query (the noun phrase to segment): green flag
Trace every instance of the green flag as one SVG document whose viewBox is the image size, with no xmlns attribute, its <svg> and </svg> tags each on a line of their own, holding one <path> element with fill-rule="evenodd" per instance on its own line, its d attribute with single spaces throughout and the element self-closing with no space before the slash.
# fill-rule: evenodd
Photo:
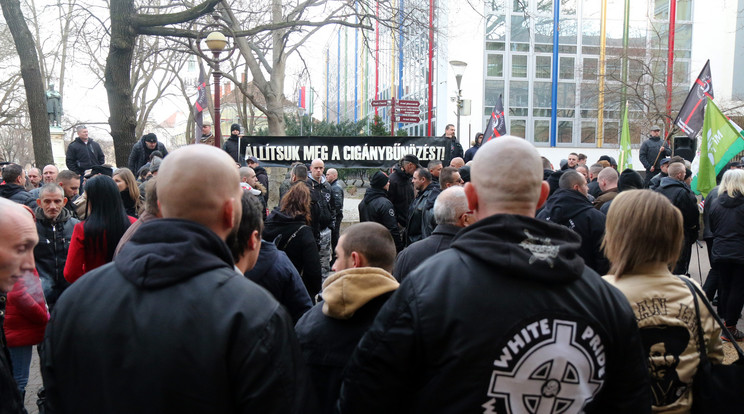
<svg viewBox="0 0 744 414">
<path fill-rule="evenodd" d="M 716 185 L 716 176 L 732 158 L 744 149 L 744 138 L 729 121 L 716 105 L 708 97 L 708 103 L 705 112 L 700 148 L 698 172 L 691 185 L 693 190 L 706 196 Z"/>
<path fill-rule="evenodd" d="M 623 120 L 620 144 L 620 152 L 618 164 L 620 171 L 630 168 L 631 169 L 633 168 L 632 164 L 631 145 L 629 124 L 628 117 L 628 105 L 626 104 L 624 113 Z"/>
</svg>

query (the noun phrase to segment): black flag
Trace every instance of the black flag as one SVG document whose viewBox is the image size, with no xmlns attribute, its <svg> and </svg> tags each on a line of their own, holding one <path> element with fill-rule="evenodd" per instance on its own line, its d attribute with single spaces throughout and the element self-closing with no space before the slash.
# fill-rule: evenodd
<svg viewBox="0 0 744 414">
<path fill-rule="evenodd" d="M 695 137 L 703 126 L 704 116 L 704 110 L 708 97 L 712 99 L 714 98 L 710 69 L 708 60 L 692 87 L 678 114 L 677 118 L 675 119 L 674 124 L 681 128 L 690 138 Z"/>
<path fill-rule="evenodd" d="M 506 135 L 505 121 L 502 95 L 500 95 L 493 109 L 488 123 L 484 133 L 484 138 L 482 141 L 483 145 L 490 140 L 501 136 Z"/>
<path fill-rule="evenodd" d="M 198 143 L 201 136 L 201 132 L 203 123 L 203 112 L 207 105 L 207 88 L 206 77 L 203 69 L 200 64 L 200 73 L 197 86 L 198 95 L 195 104 L 195 115 L 194 117 L 196 124 L 194 143 Z"/>
</svg>

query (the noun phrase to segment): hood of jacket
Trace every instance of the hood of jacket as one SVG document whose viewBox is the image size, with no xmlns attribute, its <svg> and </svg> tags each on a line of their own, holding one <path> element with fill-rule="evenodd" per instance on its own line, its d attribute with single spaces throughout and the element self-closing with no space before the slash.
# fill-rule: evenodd
<svg viewBox="0 0 744 414">
<path fill-rule="evenodd" d="M 385 197 L 387 197 L 387 193 L 384 189 L 380 189 L 369 187 L 365 192 L 365 194 L 363 198 L 365 203 L 369 203 L 374 200 L 378 198 Z"/>
<path fill-rule="evenodd" d="M 541 212 L 540 217 L 544 217 L 548 220 L 555 223 L 563 223 L 574 217 L 584 211 L 590 209 L 594 208 L 585 195 L 575 190 L 563 189 L 558 189 L 548 200 L 543 211 Z"/>
<path fill-rule="evenodd" d="M 295 216 L 291 216 L 280 210 L 279 211 L 279 207 L 275 207 L 275 208 L 268 216 L 266 221 L 270 221 L 276 223 L 291 223 L 302 222 L 302 224 L 305 224 L 305 218 L 300 215 Z"/>
<path fill-rule="evenodd" d="M 659 188 L 677 187 L 681 187 L 687 189 L 689 189 L 685 183 L 674 178 L 670 177 L 666 176 L 668 177 L 663 177 L 660 182 Z"/>
<path fill-rule="evenodd" d="M 38 221 L 46 225 L 51 225 L 57 223 L 64 223 L 68 221 L 72 216 L 72 212 L 68 209 L 63 207 L 60 212 L 55 221 L 52 221 L 46 217 L 41 207 L 37 207 L 34 211 L 34 213 Z"/>
<path fill-rule="evenodd" d="M 499 214 L 482 219 L 460 231 L 454 238 L 450 247 L 458 250 L 485 263 L 494 272 L 502 270 L 512 275 L 551 284 L 572 282 L 580 277 L 585 267 L 584 260 L 578 255 L 581 239 L 576 233 L 560 225 L 520 215 Z"/>
<path fill-rule="evenodd" d="M 8 183 L 0 185 L 0 197 L 9 198 L 20 192 L 24 192 L 25 188 L 17 184 L 9 184 Z"/>
<path fill-rule="evenodd" d="M 734 197 L 730 197 L 727 192 L 723 192 L 725 193 L 719 195 L 717 199 L 720 205 L 725 208 L 736 208 L 744 204 L 744 196 L 740 195 Z"/>
<path fill-rule="evenodd" d="M 399 284 L 391 274 L 381 268 L 373 267 L 363 267 L 346 269 L 335 273 L 327 278 L 323 285 L 323 296 L 324 302 L 322 308 L 323 314 L 334 319 L 350 319 L 356 311 L 373 299 L 379 296 L 397 289 Z"/>
<path fill-rule="evenodd" d="M 161 219 L 144 222 L 114 260 L 115 266 L 127 280 L 138 287 L 146 289 L 155 289 L 175 284 L 206 272 L 222 268 L 232 271 L 234 267 L 232 255 L 224 241 L 208 228 L 192 221 L 177 219 Z"/>
<path fill-rule="evenodd" d="M 312 175 L 309 175 L 308 178 L 313 186 L 326 183 L 327 181 L 326 177 L 323 175 L 321 175 L 321 179 L 319 183 Z"/>
</svg>

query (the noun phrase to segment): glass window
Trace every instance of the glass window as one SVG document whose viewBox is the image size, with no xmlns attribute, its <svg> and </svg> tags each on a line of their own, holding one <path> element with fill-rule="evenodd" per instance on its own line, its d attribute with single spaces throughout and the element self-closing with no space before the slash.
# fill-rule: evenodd
<svg viewBox="0 0 744 414">
<path fill-rule="evenodd" d="M 600 46 L 600 24 L 599 20 L 584 20 L 582 23 L 582 42 L 584 46 Z"/>
<path fill-rule="evenodd" d="M 690 76 L 689 62 L 677 60 L 674 63 L 674 82 L 677 83 L 688 84 Z"/>
<path fill-rule="evenodd" d="M 675 28 L 675 38 L 674 43 L 675 49 L 691 49 L 692 24 L 677 24 Z"/>
<path fill-rule="evenodd" d="M 692 20 L 691 14 L 692 8 L 692 0 L 677 0 L 677 4 L 676 8 L 677 18 L 678 21 L 683 20 Z"/>
<path fill-rule="evenodd" d="M 653 14 L 655 19 L 660 20 L 668 20 L 669 10 L 669 0 L 654 0 L 654 9 Z"/>
<path fill-rule="evenodd" d="M 529 19 L 522 15 L 511 15 L 511 42 L 522 42 L 527 43 L 530 41 L 529 30 Z"/>
<path fill-rule="evenodd" d="M 489 54 L 487 60 L 487 76 L 499 77 L 503 77 L 503 55 L 499 54 Z"/>
<path fill-rule="evenodd" d="M 583 0 L 582 5 L 582 16 L 585 18 L 594 18 L 599 19 L 601 16 L 601 6 L 602 2 L 595 0 Z"/>
<path fill-rule="evenodd" d="M 619 135 L 619 122 L 604 122 L 604 144 L 617 144 Z"/>
<path fill-rule="evenodd" d="M 550 120 L 534 120 L 534 133 L 533 135 L 535 143 L 549 143 L 550 127 Z"/>
<path fill-rule="evenodd" d="M 535 22 L 535 43 L 543 43 L 552 45 L 553 41 L 553 18 L 537 18 Z"/>
<path fill-rule="evenodd" d="M 510 81 L 509 98 L 509 105 L 511 110 L 511 107 L 518 107 L 527 108 L 529 99 L 529 86 L 527 81 Z"/>
<path fill-rule="evenodd" d="M 583 65 L 582 76 L 583 80 L 597 80 L 599 72 L 599 60 L 596 58 L 583 58 Z"/>
<path fill-rule="evenodd" d="M 510 122 L 510 128 L 508 134 L 513 136 L 525 138 L 526 134 L 526 121 L 518 119 L 512 119 Z"/>
<path fill-rule="evenodd" d="M 515 78 L 527 78 L 527 67 L 528 57 L 525 55 L 512 55 L 512 69 L 511 76 Z"/>
<path fill-rule="evenodd" d="M 505 23 L 506 17 L 504 14 L 489 14 L 487 18 L 485 32 L 486 30 L 486 40 L 505 40 L 505 35 L 506 27 Z"/>
<path fill-rule="evenodd" d="M 505 10 L 505 0 L 488 0 L 486 3 L 486 7 L 490 8 L 490 10 L 494 13 L 496 13 L 503 14 Z"/>
<path fill-rule="evenodd" d="M 527 6 L 527 0 L 513 0 L 513 12 L 523 12 L 526 10 Z"/>
<path fill-rule="evenodd" d="M 551 66 L 552 56 L 536 56 L 535 59 L 536 64 L 536 68 L 535 77 L 542 79 L 551 79 Z"/>
<path fill-rule="evenodd" d="M 598 104 L 598 97 L 599 93 L 598 88 L 598 84 L 594 83 L 582 83 L 580 87 L 581 96 L 580 97 L 580 105 L 581 109 L 592 110 L 597 110 Z M 582 117 L 584 116 L 582 113 Z"/>
<path fill-rule="evenodd" d="M 530 45 L 527 43 L 511 43 L 511 51 L 520 52 L 529 52 L 530 50 Z"/>
<path fill-rule="evenodd" d="M 561 0 L 560 11 L 561 15 L 576 15 L 577 9 L 577 0 Z"/>
<path fill-rule="evenodd" d="M 543 44 L 534 44 L 534 49 L 536 53 L 552 53 L 553 49 L 552 44 L 551 45 Z"/>
<path fill-rule="evenodd" d="M 538 12 L 545 13 L 552 13 L 553 9 L 553 0 L 537 0 L 537 8 Z"/>
<path fill-rule="evenodd" d="M 504 81 L 500 80 L 485 80 L 485 93 L 484 100 L 486 110 L 489 115 L 491 110 L 495 104 L 499 96 L 504 94 Z"/>
<path fill-rule="evenodd" d="M 560 19 L 559 36 L 559 42 L 561 45 L 568 44 L 574 45 L 577 44 L 577 21 L 574 19 Z"/>
<path fill-rule="evenodd" d="M 558 121 L 557 140 L 558 143 L 573 143 L 573 121 L 564 120 L 566 121 Z"/>
<path fill-rule="evenodd" d="M 596 143 L 596 121 L 581 121 L 581 144 L 592 144 Z"/>
<path fill-rule="evenodd" d="M 575 83 L 559 83 L 557 86 L 557 104 L 558 108 L 575 108 Z"/>
<path fill-rule="evenodd" d="M 559 79 L 566 80 L 574 80 L 574 57 L 560 57 L 559 62 Z"/>
<path fill-rule="evenodd" d="M 533 108 L 551 108 L 551 90 L 552 84 L 549 82 L 539 82 L 535 81 L 533 85 Z"/>
<path fill-rule="evenodd" d="M 487 42 L 486 47 L 487 50 L 502 51 L 506 50 L 505 49 L 505 44 L 502 42 Z"/>
</svg>

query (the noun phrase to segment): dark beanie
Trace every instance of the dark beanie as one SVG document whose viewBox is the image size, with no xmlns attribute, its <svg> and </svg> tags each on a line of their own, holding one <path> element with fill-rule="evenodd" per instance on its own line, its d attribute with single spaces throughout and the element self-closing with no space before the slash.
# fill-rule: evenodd
<svg viewBox="0 0 744 414">
<path fill-rule="evenodd" d="M 157 136 L 153 133 L 149 133 L 143 136 L 145 142 L 157 143 L 158 141 Z"/>
<path fill-rule="evenodd" d="M 470 168 L 469 164 L 459 168 L 458 172 L 459 172 L 460 176 L 464 183 L 470 182 L 471 178 L 470 173 Z"/>
<path fill-rule="evenodd" d="M 635 189 L 643 189 L 643 180 L 639 173 L 634 170 L 627 168 L 619 174 L 618 185 L 618 191 L 621 192 L 626 190 Z"/>
<path fill-rule="evenodd" d="M 377 171 L 373 176 L 370 181 L 370 184 L 372 188 L 379 189 L 383 189 L 384 187 L 388 182 L 389 181 L 387 176 L 381 171 Z"/>
<path fill-rule="evenodd" d="M 232 123 L 230 130 L 232 134 L 232 131 L 236 130 L 240 131 L 241 128 L 239 124 L 235 123 L 233 125 Z"/>
</svg>

